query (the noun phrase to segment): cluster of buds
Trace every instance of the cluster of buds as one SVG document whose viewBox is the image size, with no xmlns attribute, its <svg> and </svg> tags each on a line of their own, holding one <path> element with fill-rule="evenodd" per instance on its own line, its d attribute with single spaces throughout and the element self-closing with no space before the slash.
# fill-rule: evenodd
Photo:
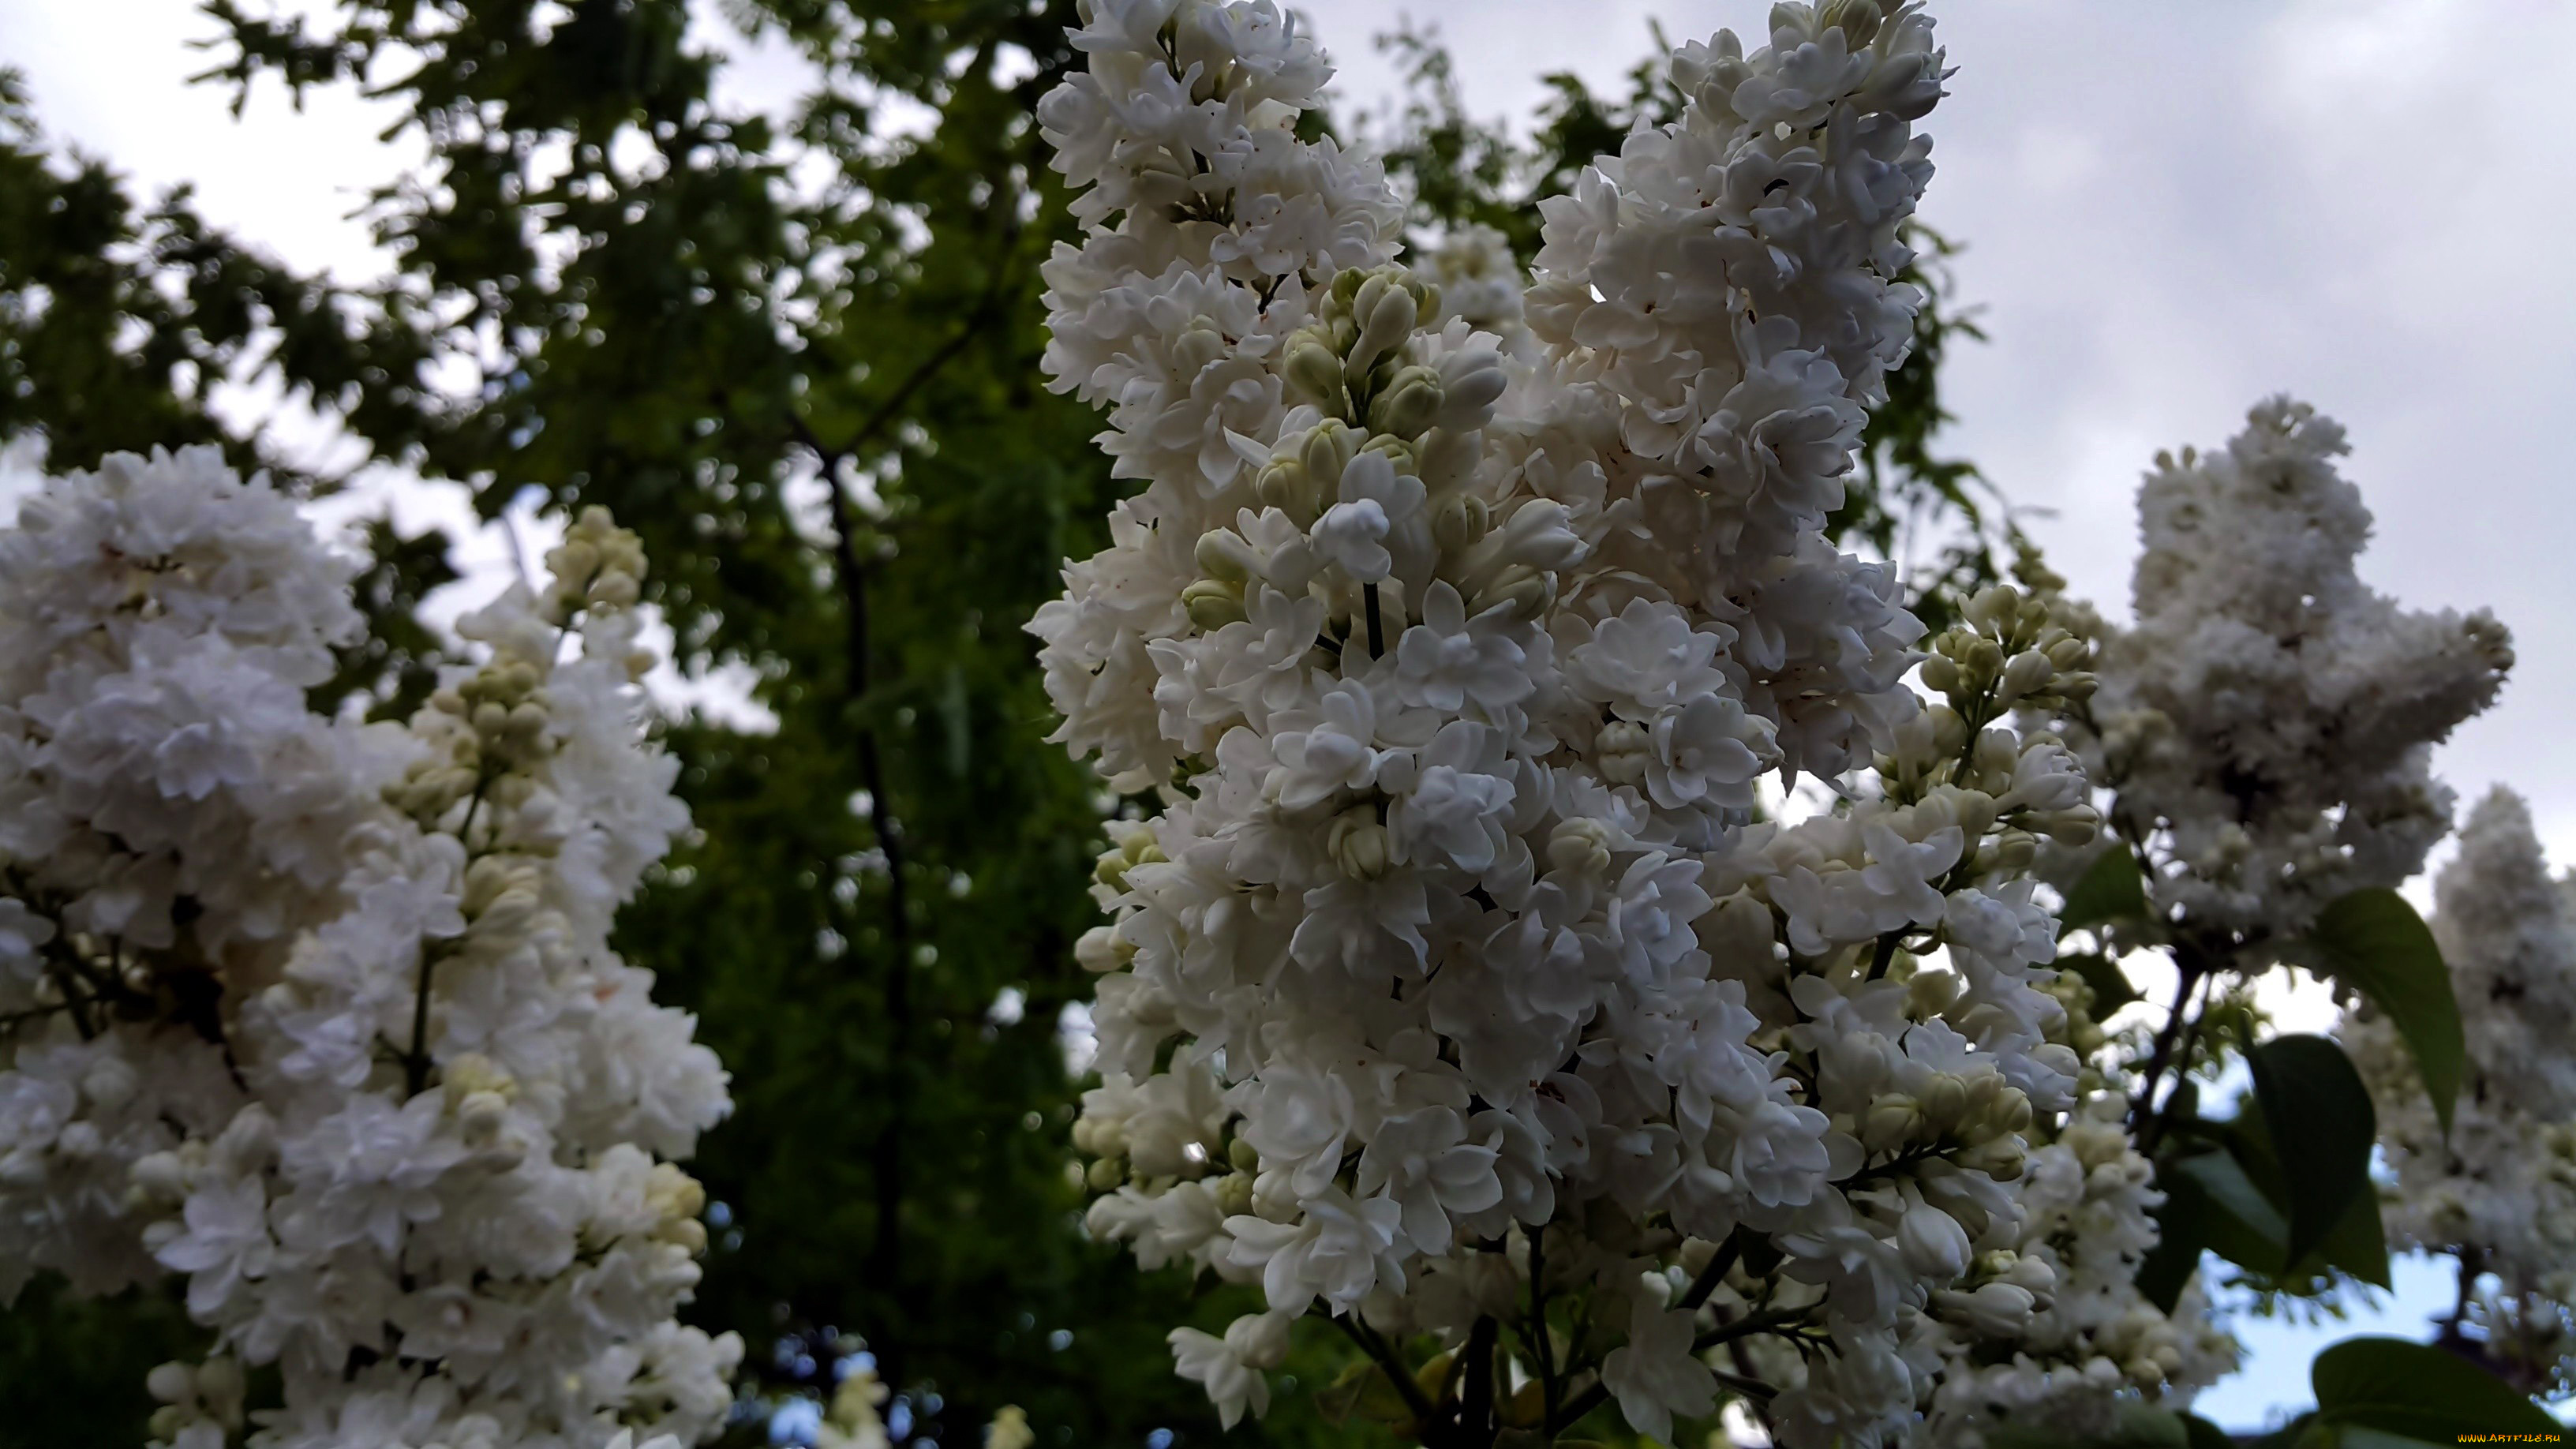
<svg viewBox="0 0 2576 1449">
<path fill-rule="evenodd" d="M 2033 1315 L 2052 1306 L 2057 1286 L 2055 1271 L 2039 1258 L 2023 1256 L 2007 1248 L 1980 1254 L 1956 1285 L 1932 1293 L 1931 1302 L 1934 1315 L 1979 1337 L 2010 1340 L 2027 1331 Z"/>
<path fill-rule="evenodd" d="M 1412 439 L 1429 427 L 1443 403 L 1437 371 L 1405 362 L 1406 347 L 1419 320 L 1438 313 L 1437 289 L 1404 268 L 1389 266 L 1342 271 L 1316 307 L 1313 322 L 1287 339 L 1283 369 L 1291 385 L 1329 417 L 1353 423 L 1368 422 L 1370 431 Z"/>
<path fill-rule="evenodd" d="M 1151 830 L 1140 822 L 1112 821 L 1109 825 L 1113 835 L 1112 848 L 1102 853 L 1095 864 L 1094 879 L 1097 885 L 1114 895 L 1124 893 L 1128 888 L 1126 879 L 1128 871 L 1139 865 L 1162 862 L 1166 859 Z M 1131 956 L 1134 949 L 1131 945 L 1125 948 Z"/>
<path fill-rule="evenodd" d="M 497 804 L 513 808 L 523 803 L 533 783 L 512 771 L 537 763 L 545 756 L 550 718 L 549 703 L 536 666 L 522 660 L 495 661 L 453 686 L 436 690 L 429 702 L 430 709 L 454 722 L 434 732 L 441 747 L 438 752 L 412 761 L 401 780 L 385 786 L 384 799 L 407 816 L 432 827 L 461 802 L 492 791 Z"/>
<path fill-rule="evenodd" d="M 2073 708 L 2090 699 L 2098 683 L 2090 668 L 2093 645 L 2052 620 L 2049 603 L 2008 584 L 1995 584 L 1976 593 L 1963 608 L 1963 622 L 1933 639 L 1932 654 L 1920 668 L 1924 686 L 1946 697 L 1950 707 L 1964 718 L 1988 718 L 2015 707 L 2051 712 Z"/>
<path fill-rule="evenodd" d="M 564 541 L 545 555 L 552 581 L 541 607 L 544 618 L 561 628 L 577 614 L 586 611 L 605 613 L 632 608 L 639 600 L 647 563 L 638 534 L 617 526 L 608 510 L 596 505 L 585 508 L 567 531 Z"/>
<path fill-rule="evenodd" d="M 2052 620 L 2052 603 L 2046 596 L 2027 596 L 2008 584 L 1980 591 L 1963 610 L 1967 622 L 1938 636 L 1921 668 L 1923 680 L 1945 696 L 1896 728 L 1893 750 L 1877 755 L 1875 763 L 1891 797 L 1959 825 L 1972 842 L 2001 827 L 1973 859 L 1973 872 L 2022 871 L 2034 860 L 2039 836 L 2073 847 L 2090 843 L 2100 831 L 2100 815 L 2064 743 L 2051 733 L 1988 728 L 2012 711 L 2061 712 L 2082 707 L 2094 689 L 2090 642 Z"/>
<path fill-rule="evenodd" d="M 1875 1153 L 1944 1157 L 1959 1166 L 1986 1173 L 1998 1181 L 2015 1181 L 2022 1175 L 2025 1139 L 2035 1117 L 2028 1095 L 1990 1071 L 1966 1076 L 1936 1071 L 1913 1090 L 1884 1093 L 1872 1101 L 1858 1127 L 1861 1142 Z M 1956 976 L 1946 972 L 1923 972 L 1913 981 L 1955 990 Z"/>
</svg>

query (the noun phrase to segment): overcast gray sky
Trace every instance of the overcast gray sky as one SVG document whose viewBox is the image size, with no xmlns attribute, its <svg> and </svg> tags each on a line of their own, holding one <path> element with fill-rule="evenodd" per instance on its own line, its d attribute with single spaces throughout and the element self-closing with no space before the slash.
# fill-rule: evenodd
<svg viewBox="0 0 2576 1449">
<path fill-rule="evenodd" d="M 2576 699 L 2576 577 L 2565 558 L 2575 517 L 2564 436 L 2576 414 L 2576 271 L 2565 259 L 2576 206 L 2566 135 L 2576 124 L 2576 7 L 2559 0 L 2163 0 L 1968 0 L 1939 7 L 1954 92 L 1929 121 L 1939 170 L 1924 216 L 1969 247 L 1956 271 L 1993 342 L 1961 350 L 1944 381 L 1959 423 L 1950 441 L 2024 506 L 2058 568 L 2114 615 L 2125 610 L 2137 475 L 2158 447 L 2222 442 L 2261 395 L 2286 389 L 2342 419 L 2355 447 L 2347 466 L 2380 520 L 2363 575 L 2413 607 L 2492 608 L 2515 630 L 2520 662 L 2501 704 L 2443 750 L 2439 768 L 2467 799 L 2502 780 L 2527 794 L 2557 861 L 2576 860 L 2576 750 L 2561 746 Z M 26 71 L 47 128 L 155 188 L 190 180 L 205 213 L 296 262 L 361 277 L 382 267 L 347 211 L 410 157 L 375 140 L 390 113 L 335 93 L 298 117 L 270 90 L 236 124 L 217 93 L 181 84 L 205 60 L 184 45 L 211 29 L 186 0 L 0 0 L 0 61 Z M 1569 69 L 1607 86 L 1645 52 L 1650 18 L 1678 39 L 1760 28 L 1765 1 L 1495 0 L 1446 5 L 1304 0 L 1351 101 L 1383 99 L 1394 77 L 1369 42 L 1402 15 L 1437 25 L 1455 53 L 1469 108 L 1481 116 L 1526 115 L 1548 70 Z M 2233 1423 L 2303 1399 L 2308 1339 L 2266 1340 L 2258 1366 L 2211 1403 Z M 754 101 L 777 71 L 753 64 L 736 83 Z"/>
</svg>

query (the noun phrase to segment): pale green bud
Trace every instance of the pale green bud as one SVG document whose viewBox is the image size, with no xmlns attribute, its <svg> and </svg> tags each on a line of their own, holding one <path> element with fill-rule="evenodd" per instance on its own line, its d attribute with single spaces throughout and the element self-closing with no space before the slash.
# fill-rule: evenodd
<svg viewBox="0 0 2576 1449">
<path fill-rule="evenodd" d="M 1443 499 L 1433 514 L 1432 530 L 1435 541 L 1444 552 L 1452 554 L 1462 553 L 1483 539 L 1490 529 L 1491 511 L 1482 498 L 1467 493 L 1453 493 Z"/>
<path fill-rule="evenodd" d="M 1300 450 L 1300 459 L 1307 475 L 1323 490 L 1329 492 L 1337 486 L 1344 470 L 1360 449 L 1362 435 L 1345 423 L 1328 419 L 1309 432 Z"/>
<path fill-rule="evenodd" d="M 1443 405 L 1444 395 L 1438 373 L 1432 368 L 1417 365 L 1401 368 L 1371 403 L 1368 416 L 1371 429 L 1411 440 L 1427 430 Z"/>
<path fill-rule="evenodd" d="M 1255 497 L 1265 506 L 1278 508 L 1301 527 L 1311 526 L 1319 511 L 1313 480 L 1302 462 L 1294 458 L 1275 460 L 1263 468 L 1254 480 Z"/>
<path fill-rule="evenodd" d="M 1200 569 L 1212 579 L 1239 586 L 1245 583 L 1260 563 L 1249 543 L 1231 529 L 1219 528 L 1203 534 L 1194 546 L 1194 559 Z"/>
<path fill-rule="evenodd" d="M 1410 444 L 1393 434 L 1379 433 L 1370 437 L 1361 452 L 1384 454 L 1389 458 L 1397 474 L 1418 476 L 1418 465 L 1415 453 Z"/>
<path fill-rule="evenodd" d="M 1339 414 L 1347 407 L 1342 360 L 1316 340 L 1308 340 L 1295 345 L 1286 357 L 1283 370 L 1290 384 L 1329 413 Z"/>
<path fill-rule="evenodd" d="M 1935 1073 L 1918 1094 L 1923 1114 L 1937 1131 L 1947 1131 L 1959 1122 L 1969 1107 L 1967 1087 L 1957 1076 L 1946 1073 Z"/>
<path fill-rule="evenodd" d="M 1374 880 L 1383 875 L 1389 864 L 1389 843 L 1387 831 L 1376 819 L 1374 807 L 1363 805 L 1341 813 L 1333 819 L 1328 830 L 1328 848 L 1340 870 L 1358 880 Z"/>
</svg>

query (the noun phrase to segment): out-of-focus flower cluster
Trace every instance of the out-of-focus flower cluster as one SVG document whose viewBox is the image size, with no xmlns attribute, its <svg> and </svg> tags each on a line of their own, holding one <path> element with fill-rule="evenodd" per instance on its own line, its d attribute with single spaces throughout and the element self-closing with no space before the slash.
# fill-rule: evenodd
<svg viewBox="0 0 2576 1449">
<path fill-rule="evenodd" d="M 2394 1023 L 2362 1001 L 2350 1007 L 2340 1035 L 2371 1086 L 2393 1189 L 2382 1197 L 2382 1216 L 2391 1245 L 2456 1254 L 2472 1278 L 2495 1277 L 2464 1298 L 2462 1326 L 2490 1358 L 2512 1367 L 2530 1388 L 2565 1390 L 2576 1376 L 2576 1153 L 2576 882 L 2550 876 L 2525 803 L 2501 786 L 2471 811 L 2454 858 L 2437 879 L 2435 929 L 2460 1007 L 2467 1066 L 2448 1133 L 2443 1132 Z"/>
<path fill-rule="evenodd" d="M 1915 123 L 1941 95 L 1942 57 L 1918 8 L 1782 4 L 1751 54 L 1728 32 L 1672 56 L 1684 118 L 1635 133 L 1544 209 L 1544 244 L 1524 299 L 1498 239 L 1462 233 L 1419 275 L 1394 263 L 1400 206 L 1375 165 L 1293 132 L 1330 70 L 1269 3 L 1093 0 L 1072 40 L 1087 62 L 1040 106 L 1088 233 L 1049 261 L 1052 384 L 1108 409 L 1102 447 L 1141 487 L 1033 624 L 1066 744 L 1159 813 L 1116 822 L 1097 880 L 1113 922 L 1086 936 L 1103 1077 L 1075 1131 L 1097 1193 L 1088 1221 L 1151 1267 L 1176 1262 L 1263 1287 L 1270 1312 L 1172 1337 L 1181 1372 L 1205 1384 L 1228 1422 L 1263 1408 L 1294 1317 L 1320 1308 L 1369 1341 L 1511 1342 L 1521 1371 L 1616 1401 L 1642 1433 L 1712 1411 L 1720 1383 L 1703 1352 L 1759 1340 L 1768 1413 L 1785 1443 L 1871 1445 L 1908 1432 L 1965 1344 L 2011 1344 L 2057 1298 L 2062 1222 L 2034 1226 L 2023 1201 L 2036 1125 L 2075 1110 L 2079 1067 L 2051 981 L 2055 926 L 2027 874 L 2042 839 L 2083 846 L 2099 825 L 2078 759 L 2043 728 L 2006 721 L 2074 708 L 2091 693 L 2090 650 L 2041 600 L 2001 587 L 1977 596 L 1926 667 L 1931 704 L 1905 683 L 1921 633 L 1888 567 L 1837 552 L 1823 530 L 1919 305 L 1898 233 L 1932 171 Z M 1797 823 L 1756 820 L 1763 774 L 1827 781 L 1840 803 Z M 2058 1330 L 2076 1365 L 2105 1352 L 2158 1363 L 2158 1348 L 2078 1315 Z M 1527 1428 L 1557 1407 L 1534 1385 L 1495 1412 Z M 2077 1215 L 2091 1179 L 2075 1172 L 2047 1211 Z"/>
<path fill-rule="evenodd" d="M 2160 454 L 2138 497 L 2145 548 L 2135 570 L 2132 627 L 2102 629 L 2098 733 L 2081 739 L 2097 779 L 2115 789 L 2111 817 L 2131 839 L 2155 839 L 2160 868 L 2147 884 L 2157 910 L 2205 939 L 2254 944 L 2298 937 L 2326 904 L 2355 889 L 2394 886 L 2416 873 L 2450 824 L 2452 794 L 2430 776 L 2431 747 L 2492 702 L 2513 659 L 2506 630 L 2489 614 L 2412 613 L 2360 582 L 2354 567 L 2372 524 L 2357 488 L 2336 473 L 2332 459 L 2347 451 L 2342 426 L 2304 404 L 2278 397 L 2251 410 L 2246 428 L 2218 452 Z"/>
<path fill-rule="evenodd" d="M 257 1446 L 584 1446 L 696 1439 L 722 1419 L 740 1346 L 673 1321 L 699 1274 L 701 1190 L 674 1163 L 726 1109 L 725 1076 L 686 1015 L 650 1001 L 650 974 L 623 964 L 606 944 L 611 916 L 688 819 L 670 792 L 676 766 L 641 738 L 635 541 L 594 510 L 550 557 L 547 595 L 516 588 L 460 625 L 481 662 L 449 669 L 430 705 L 406 725 L 314 713 L 305 698 L 363 623 L 349 592 L 358 563 L 323 546 L 289 500 L 202 448 L 47 479 L 0 541 L 0 1149 L 0 1293 L 47 1269 L 88 1293 L 183 1273 L 190 1313 L 217 1336 L 211 1358 L 154 1371 L 159 1442 L 213 1449 L 243 1432 Z M 281 1369 L 284 1406 L 244 1424 L 244 1364 Z"/>
<path fill-rule="evenodd" d="M 2416 873 L 2450 823 L 2451 794 L 2430 775 L 2431 747 L 2493 699 L 2513 656 L 2493 617 L 2411 613 L 2360 583 L 2354 566 L 2372 523 L 2358 492 L 2332 465 L 2346 449 L 2341 427 L 2304 404 L 2276 397 L 2251 410 L 2246 428 L 2220 451 L 2160 454 L 2137 495 L 2144 549 L 2134 572 L 2132 625 L 2107 625 L 2083 605 L 2057 602 L 2052 614 L 2097 647 L 2098 690 L 2084 708 L 2056 715 L 2106 797 L 2110 839 L 2091 849 L 2042 848 L 2040 868 L 2060 889 L 2073 889 L 2107 850 L 2136 859 L 2146 908 L 2092 925 L 2113 955 L 2146 946 L 2173 951 L 2183 984 L 2154 1052 L 2142 1032 L 2122 1040 L 2105 1077 L 2130 1098 L 2117 1107 L 2152 1120 L 2193 1097 L 2166 1087 L 2214 1061 L 2201 996 L 2247 1005 L 2250 979 L 2291 955 L 2326 906 L 2355 890 L 2394 886 Z M 2153 1170 L 2145 1157 L 2079 1118 L 2043 1153 L 2072 1155 L 2032 1181 L 2035 1231 L 2088 1225 L 2050 1253 L 2063 1278 L 2092 1285 L 2066 1294 L 2030 1340 L 2065 1349 L 2063 1369 L 2020 1361 L 1955 1376 L 1944 1388 L 1945 1427 L 1964 1434 L 2000 1415 L 2074 1434 L 2103 1432 L 2124 1393 L 2179 1403 L 2233 1365 L 2237 1346 L 2209 1318 L 2197 1285 L 2164 1315 L 2133 1286 L 2135 1265 L 2155 1243 Z M 2065 585 L 2031 554 L 2022 563 L 2023 580 L 2054 603 Z M 2061 978 L 2082 1019 L 2089 992 Z M 2429 1128 L 2430 1104 L 2419 1089 L 2412 1102 Z M 2036 1210 L 2053 1181 L 2058 1211 Z"/>
</svg>

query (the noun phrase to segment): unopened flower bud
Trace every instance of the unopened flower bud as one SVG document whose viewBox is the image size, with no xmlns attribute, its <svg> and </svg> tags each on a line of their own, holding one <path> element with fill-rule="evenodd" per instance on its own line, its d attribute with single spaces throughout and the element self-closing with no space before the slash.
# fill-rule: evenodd
<svg viewBox="0 0 2576 1449">
<path fill-rule="evenodd" d="M 586 603 L 594 608 L 615 609 L 632 607 L 640 600 L 640 583 L 634 576 L 622 572 L 612 571 L 600 574 L 592 580 L 586 592 Z"/>
<path fill-rule="evenodd" d="M 1343 363 L 1329 348 L 1311 336 L 1291 347 L 1284 361 L 1283 370 L 1289 382 L 1302 395 L 1316 403 L 1328 414 L 1339 414 L 1345 406 Z"/>
<path fill-rule="evenodd" d="M 1607 823 L 1587 817 L 1575 817 L 1560 822 L 1551 833 L 1547 846 L 1547 856 L 1552 867 L 1574 874 L 1596 878 L 1607 876 L 1612 860 L 1612 833 Z"/>
<path fill-rule="evenodd" d="M 1502 570 L 1491 586 L 1479 592 L 1473 603 L 1473 612 L 1481 613 L 1500 604 L 1508 604 L 1515 618 L 1526 620 L 1538 618 L 1554 603 L 1556 588 L 1555 577 L 1522 565 L 1515 565 Z"/>
<path fill-rule="evenodd" d="M 1219 1211 L 1228 1216 L 1248 1214 L 1253 1210 L 1256 1178 L 1246 1171 L 1239 1171 L 1217 1180 L 1210 1192 Z"/>
<path fill-rule="evenodd" d="M 1389 459 L 1395 472 L 1400 475 L 1418 476 L 1419 467 L 1415 452 L 1408 441 L 1392 433 L 1381 432 L 1370 435 L 1361 452 L 1382 454 Z"/>
<path fill-rule="evenodd" d="M 1986 1109 L 1987 1120 L 1999 1131 L 2010 1133 L 2024 1133 L 2030 1128 L 2034 1120 L 2034 1112 L 2027 1094 L 2017 1087 L 2006 1087 Z"/>
<path fill-rule="evenodd" d="M 1445 553 L 1461 553 L 1483 539 L 1490 528 L 1491 511 L 1481 498 L 1462 492 L 1452 494 L 1443 499 L 1433 516 L 1432 527 L 1434 539 Z"/>
<path fill-rule="evenodd" d="M 477 1091 L 466 1094 L 457 1106 L 458 1134 L 467 1147 L 479 1150 L 493 1146 L 507 1117 L 507 1104 L 497 1092 Z"/>
<path fill-rule="evenodd" d="M 1348 425 L 1329 418 L 1309 432 L 1300 450 L 1299 460 L 1308 477 L 1319 480 L 1338 481 L 1350 462 L 1359 450 L 1363 436 Z"/>
<path fill-rule="evenodd" d="M 1921 1278 L 1945 1282 L 1958 1278 L 1967 1271 L 1972 1249 L 1967 1235 L 1955 1218 L 1936 1207 L 1919 1204 L 1907 1207 L 1898 1221 L 1898 1245 L 1909 1269 Z"/>
<path fill-rule="evenodd" d="M 1360 320 L 1360 333 L 1346 365 L 1350 371 L 1364 370 L 1401 345 L 1414 329 L 1418 314 L 1414 295 L 1400 285 L 1381 285 L 1385 278 L 1373 278 L 1369 284 L 1364 284 L 1354 302 L 1353 315 Z"/>
<path fill-rule="evenodd" d="M 1882 1094 L 1872 1103 L 1863 1121 L 1861 1135 L 1864 1146 L 1875 1152 L 1890 1152 L 1912 1143 L 1923 1122 L 1923 1115 L 1918 1104 L 1912 1097 L 1899 1093 Z"/>
<path fill-rule="evenodd" d="M 1242 621 L 1247 617 L 1240 586 L 1213 579 L 1202 579 L 1187 585 L 1181 592 L 1180 599 L 1185 612 L 1194 626 L 1204 631 L 1213 632 L 1231 623 Z"/>
<path fill-rule="evenodd" d="M 1603 726 L 1596 738 L 1594 749 L 1594 764 L 1604 779 L 1620 784 L 1638 785 L 1644 782 L 1648 763 L 1649 737 L 1642 727 L 1624 720 L 1613 720 Z"/>
<path fill-rule="evenodd" d="M 1373 431 L 1394 435 L 1409 440 L 1428 430 L 1446 400 L 1437 371 L 1417 364 L 1398 370 L 1388 387 L 1372 401 L 1367 419 Z"/>
<path fill-rule="evenodd" d="M 179 1362 L 165 1362 L 150 1370 L 146 1378 L 146 1389 L 161 1403 L 177 1405 L 191 1402 L 196 1396 L 193 1370 L 189 1365 Z"/>
<path fill-rule="evenodd" d="M 1240 586 L 1248 581 L 1261 565 L 1260 557 L 1247 540 L 1231 528 L 1216 528 L 1202 534 L 1193 548 L 1194 560 L 1200 570 L 1212 579 Z"/>
<path fill-rule="evenodd" d="M 1999 702 L 2007 703 L 2038 692 L 2047 685 L 2055 672 L 2055 666 L 2046 654 L 2033 650 L 2015 654 L 2004 666 L 1999 692 Z"/>
<path fill-rule="evenodd" d="M 1973 595 L 1963 609 L 1965 616 L 1981 628 L 2000 630 L 2017 617 L 2023 597 L 2011 584 L 1991 584 Z"/>
<path fill-rule="evenodd" d="M 1982 1337 L 2005 1338 L 2015 1337 L 2026 1329 L 2037 1304 L 2028 1290 L 2006 1282 L 1989 1282 L 1970 1292 L 1950 1288 L 1933 1294 L 1934 1307 L 1945 1317 L 1961 1323 Z"/>
<path fill-rule="evenodd" d="M 1374 806 L 1363 805 L 1341 813 L 1333 819 L 1328 830 L 1328 847 L 1336 863 L 1345 874 L 1359 880 L 1374 880 L 1383 875 L 1388 867 L 1389 838 L 1386 829 L 1375 817 Z"/>
<path fill-rule="evenodd" d="M 1078 965 L 1087 972 L 1103 974 L 1120 969 L 1133 959 L 1135 948 L 1113 926 L 1101 925 L 1086 930 L 1077 940 L 1074 953 Z"/>
</svg>

